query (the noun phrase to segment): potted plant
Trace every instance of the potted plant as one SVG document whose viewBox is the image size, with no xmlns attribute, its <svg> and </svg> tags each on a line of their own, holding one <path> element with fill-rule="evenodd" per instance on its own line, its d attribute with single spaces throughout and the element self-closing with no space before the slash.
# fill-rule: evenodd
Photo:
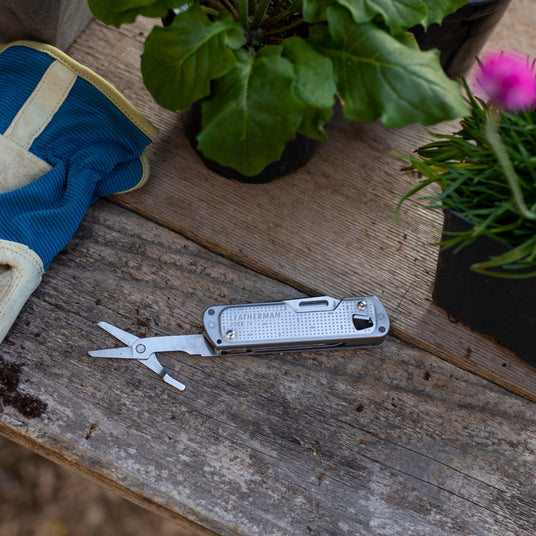
<svg viewBox="0 0 536 536">
<path fill-rule="evenodd" d="M 466 4 L 455 12 L 446 16 L 440 24 L 435 23 L 426 28 L 419 26 L 412 29 L 421 49 L 425 50 L 436 48 L 440 50 L 440 61 L 447 75 L 453 79 L 467 72 L 473 64 L 476 57 L 480 52 L 492 32 L 503 16 L 511 0 L 468 0 Z"/>
<path fill-rule="evenodd" d="M 536 310 L 534 306 L 536 286 L 536 75 L 533 62 L 512 53 L 497 52 L 490 54 L 482 60 L 477 78 L 478 85 L 487 95 L 487 101 L 474 97 L 465 83 L 471 114 L 460 123 L 462 129 L 451 135 L 435 135 L 436 140 L 421 147 L 410 158 L 410 169 L 418 171 L 425 178 L 400 201 L 432 185 L 437 188 L 426 199 L 428 208 L 445 212 L 443 232 L 433 291 L 433 301 L 455 318 L 482 332 L 487 333 L 513 350 L 521 357 L 535 364 L 534 333 L 536 329 Z"/>
<path fill-rule="evenodd" d="M 269 163 L 278 160 L 286 144 L 298 134 L 317 140 L 327 139 L 323 127 L 332 114 L 334 100 L 339 102 L 347 119 L 355 121 L 381 121 L 388 127 L 399 127 L 416 122 L 427 125 L 462 116 L 466 111 L 459 84 L 449 80 L 441 68 L 437 51 L 421 51 L 409 29 L 418 24 L 428 26 L 463 5 L 468 0 L 378 0 L 374 2 L 332 0 L 89 0 L 89 6 L 97 18 L 116 27 L 134 21 L 137 15 L 160 18 L 166 16 L 169 9 L 175 9 L 176 16 L 168 27 L 155 27 L 146 39 L 141 65 L 144 83 L 160 105 L 171 110 L 188 110 L 195 102 L 201 102 L 201 129 L 197 135 L 198 148 L 207 158 L 235 169 L 245 176 L 258 176 Z"/>
</svg>

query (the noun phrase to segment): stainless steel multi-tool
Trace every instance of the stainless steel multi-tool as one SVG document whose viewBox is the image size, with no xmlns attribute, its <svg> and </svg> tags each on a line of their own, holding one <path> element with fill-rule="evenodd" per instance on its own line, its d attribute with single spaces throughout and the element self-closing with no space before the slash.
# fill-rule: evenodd
<svg viewBox="0 0 536 536">
<path fill-rule="evenodd" d="M 277 302 L 211 306 L 203 314 L 204 334 L 140 338 L 107 323 L 100 321 L 99 326 L 128 346 L 88 352 L 93 357 L 136 359 L 155 372 L 167 383 L 180 390 L 186 388 L 183 384 L 171 377 L 157 359 L 155 353 L 181 351 L 192 355 L 209 356 L 272 353 L 366 347 L 382 345 L 390 328 L 388 316 L 379 300 L 375 296 L 345 298 L 340 301 L 325 295 L 322 297 L 286 300 Z"/>
</svg>

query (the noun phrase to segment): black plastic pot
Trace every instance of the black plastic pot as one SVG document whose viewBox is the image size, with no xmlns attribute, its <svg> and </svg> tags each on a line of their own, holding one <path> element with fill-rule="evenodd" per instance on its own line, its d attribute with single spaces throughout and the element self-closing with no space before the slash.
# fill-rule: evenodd
<svg viewBox="0 0 536 536">
<path fill-rule="evenodd" d="M 433 302 L 453 317 L 477 331 L 489 335 L 509 348 L 518 356 L 532 365 L 536 365 L 536 308 L 535 304 L 536 290 L 536 278 L 514 280 L 482 275 L 469 269 L 472 264 L 506 252 L 510 248 L 486 237 L 480 237 L 472 244 L 463 248 L 455 253 L 454 248 L 440 249 L 433 292 Z M 443 239 L 448 238 L 452 232 L 465 231 L 473 227 L 473 223 L 452 211 L 446 211 L 443 230 Z"/>
<path fill-rule="evenodd" d="M 286 144 L 280 159 L 269 164 L 259 174 L 252 176 L 243 175 L 232 167 L 224 166 L 204 156 L 197 148 L 197 136 L 201 129 L 201 102 L 196 102 L 189 111 L 183 112 L 185 134 L 189 142 L 208 169 L 226 178 L 237 180 L 241 182 L 256 184 L 269 182 L 288 174 L 304 166 L 313 156 L 316 144 L 315 140 L 298 134 L 295 138 Z"/>
<path fill-rule="evenodd" d="M 440 59 L 444 70 L 449 77 L 454 78 L 467 72 L 474 62 L 476 57 L 482 49 L 492 31 L 501 19 L 511 0 L 470 0 L 465 6 L 445 18 L 441 24 L 431 24 L 426 31 L 420 26 L 412 29 L 419 45 L 422 50 L 436 48 L 440 50 Z"/>
</svg>

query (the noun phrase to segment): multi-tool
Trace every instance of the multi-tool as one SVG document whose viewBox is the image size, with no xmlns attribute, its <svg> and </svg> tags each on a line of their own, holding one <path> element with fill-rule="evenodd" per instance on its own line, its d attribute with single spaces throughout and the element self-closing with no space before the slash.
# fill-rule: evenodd
<svg viewBox="0 0 536 536">
<path fill-rule="evenodd" d="M 244 354 L 257 354 L 350 348 L 361 348 L 381 345 L 385 340 L 389 330 L 389 318 L 379 300 L 374 296 L 345 298 L 340 300 L 325 296 L 313 298 L 294 299 L 276 302 L 211 306 L 203 313 L 204 334 L 148 337 L 140 338 L 105 322 L 97 324 L 103 329 L 128 346 L 119 348 L 90 351 L 92 357 L 136 359 L 155 372 L 168 384 L 180 390 L 186 388 L 182 383 L 171 377 L 156 357 L 155 353 L 178 351 L 201 356 L 230 356 Z"/>
</svg>

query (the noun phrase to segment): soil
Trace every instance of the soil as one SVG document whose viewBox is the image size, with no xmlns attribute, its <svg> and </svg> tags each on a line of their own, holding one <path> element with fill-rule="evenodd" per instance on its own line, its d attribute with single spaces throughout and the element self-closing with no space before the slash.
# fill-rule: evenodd
<svg viewBox="0 0 536 536">
<path fill-rule="evenodd" d="M 33 418 L 41 416 L 46 409 L 47 404 L 36 398 L 19 392 L 18 388 L 20 381 L 21 366 L 19 365 L 5 362 L 0 356 L 0 412 L 5 405 L 12 406 L 24 416 L 28 418 Z"/>
<path fill-rule="evenodd" d="M 116 494 L 101 487 L 67 470 L 0 436 L 0 536 L 145 536 L 149 535 L 168 536 L 187 536 L 182 529 L 170 522 L 123 499 Z"/>
</svg>

